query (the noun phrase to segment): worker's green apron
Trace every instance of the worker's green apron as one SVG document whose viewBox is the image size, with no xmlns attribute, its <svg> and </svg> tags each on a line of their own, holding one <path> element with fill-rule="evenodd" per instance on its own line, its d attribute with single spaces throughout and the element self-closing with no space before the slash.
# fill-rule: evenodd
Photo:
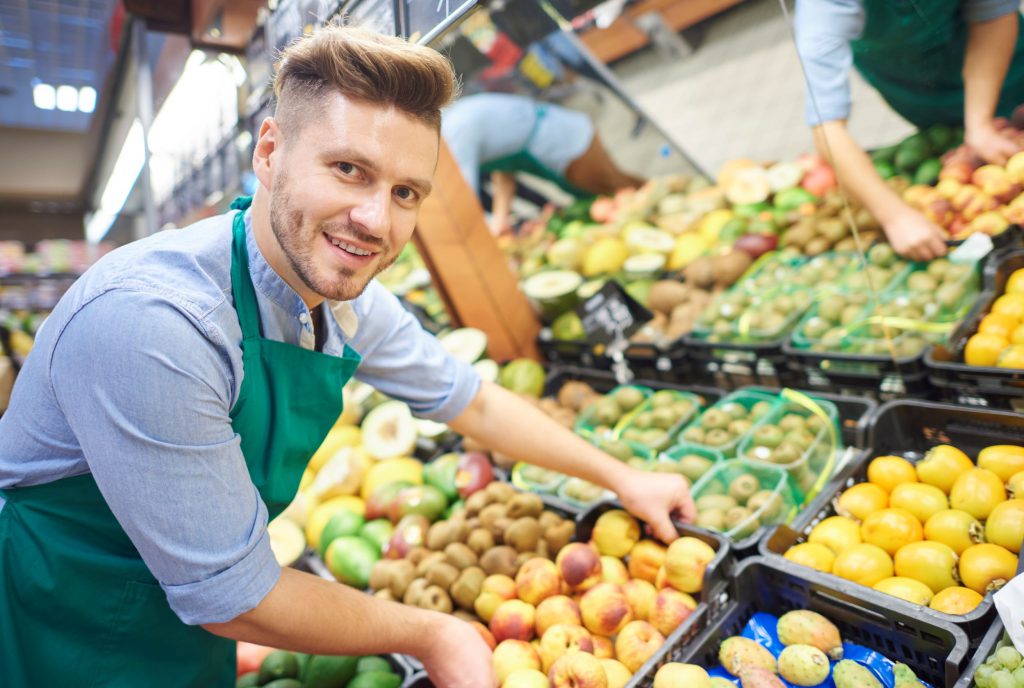
<svg viewBox="0 0 1024 688">
<path fill-rule="evenodd" d="M 489 161 L 481 165 L 481 171 L 486 174 L 494 172 L 506 172 L 510 173 L 521 172 L 527 173 L 549 181 L 568 193 L 576 197 L 590 197 L 594 194 L 583 190 L 570 183 L 564 176 L 544 164 L 529 152 L 530 147 L 542 121 L 546 115 L 546 108 L 545 104 L 538 104 L 535 110 L 535 118 L 533 126 L 521 150 L 515 153 Z"/>
<path fill-rule="evenodd" d="M 4 490 L 6 504 L 0 513 L 0 686 L 7 688 L 47 688 L 61 686 L 91 686 L 109 688 L 234 686 L 236 659 L 236 643 L 180 621 L 168 604 L 166 596 L 108 506 L 90 473 L 42 485 Z M 348 347 L 341 358 L 262 338 L 255 291 L 250 276 L 243 214 L 251 199 L 240 199 L 231 206 L 240 210 L 233 220 L 232 291 L 242 333 L 244 375 L 237 401 L 230 413 L 252 479 L 273 518 L 293 499 L 307 462 L 342 412 L 342 387 L 358 366 L 360 356 Z"/>
<path fill-rule="evenodd" d="M 901 116 L 920 128 L 939 123 L 962 124 L 964 119 L 964 85 L 962 75 L 969 25 L 963 15 L 963 0 L 864 0 L 865 27 L 861 38 L 852 42 L 854 64 L 864 77 Z M 1024 103 L 1024 23 L 1018 11 L 1017 19 L 1021 27 L 1012 61 L 1004 83 L 996 114 L 1008 118 L 1015 107 Z"/>
</svg>

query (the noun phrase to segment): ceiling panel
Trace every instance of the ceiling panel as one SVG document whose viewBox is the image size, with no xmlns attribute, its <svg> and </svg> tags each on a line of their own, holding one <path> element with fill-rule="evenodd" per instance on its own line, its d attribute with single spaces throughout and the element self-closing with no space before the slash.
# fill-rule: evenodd
<svg viewBox="0 0 1024 688">
<path fill-rule="evenodd" d="M 32 90 L 36 82 L 77 87 L 90 86 L 100 93 L 108 71 L 114 63 L 115 53 L 111 46 L 110 23 L 117 0 L 0 0 L 0 127 L 12 127 L 81 132 L 88 130 L 92 115 L 76 111 L 42 110 L 34 106 Z"/>
</svg>

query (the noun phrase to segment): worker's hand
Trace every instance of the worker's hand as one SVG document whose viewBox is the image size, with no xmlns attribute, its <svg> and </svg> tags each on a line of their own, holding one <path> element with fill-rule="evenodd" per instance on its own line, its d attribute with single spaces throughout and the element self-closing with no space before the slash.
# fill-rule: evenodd
<svg viewBox="0 0 1024 688">
<path fill-rule="evenodd" d="M 492 662 L 492 652 L 479 633 L 467 623 L 453 616 L 437 614 L 437 629 L 433 634 L 433 641 L 429 654 L 420 658 L 434 686 L 449 688 L 496 688 L 497 681 Z"/>
<path fill-rule="evenodd" d="M 686 480 L 680 475 L 648 472 L 631 469 L 625 480 L 616 490 L 623 504 L 630 512 L 650 525 L 656 538 L 666 543 L 671 543 L 679 536 L 672 522 L 673 515 L 685 523 L 692 523 L 696 518 L 696 508 Z"/>
<path fill-rule="evenodd" d="M 946 254 L 945 234 L 941 229 L 916 210 L 909 207 L 885 224 L 885 231 L 890 243 L 895 251 L 902 256 L 918 261 L 928 261 Z"/>
<path fill-rule="evenodd" d="M 965 141 L 981 158 L 990 163 L 1001 165 L 1005 164 L 1009 158 L 1020 150 L 1014 142 L 999 131 L 990 122 L 986 125 L 972 128 L 965 132 Z"/>
</svg>

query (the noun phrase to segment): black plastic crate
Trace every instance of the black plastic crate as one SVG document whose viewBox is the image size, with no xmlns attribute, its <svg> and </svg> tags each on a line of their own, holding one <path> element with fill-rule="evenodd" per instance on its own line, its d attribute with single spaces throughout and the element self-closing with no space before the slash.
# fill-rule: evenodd
<svg viewBox="0 0 1024 688">
<path fill-rule="evenodd" d="M 975 671 L 983 664 L 994 650 L 1004 633 L 1004 627 L 999 617 L 997 616 L 977 647 L 970 662 L 964 670 L 962 675 L 953 688 L 974 688 L 975 684 L 973 678 Z"/>
<path fill-rule="evenodd" d="M 591 369 L 575 366 L 551 366 L 549 370 L 545 385 L 544 396 L 555 395 L 567 381 L 579 381 L 587 383 L 597 392 L 606 393 L 619 384 L 612 371 Z M 693 393 L 702 399 L 702 407 L 708 407 L 726 395 L 722 390 L 709 386 L 672 383 L 659 380 L 652 380 L 638 377 L 629 383 L 646 386 L 656 390 L 669 389 Z"/>
<path fill-rule="evenodd" d="M 729 389 L 752 385 L 764 385 L 778 387 L 793 386 L 799 383 L 797 371 L 793 369 L 782 348 L 790 335 L 786 334 L 782 339 L 764 343 L 743 343 L 710 342 L 698 337 L 688 336 L 683 339 L 691 364 L 691 373 L 696 381 Z"/>
<path fill-rule="evenodd" d="M 692 369 L 683 338 L 679 338 L 673 342 L 662 346 L 656 344 L 640 343 L 629 344 L 624 353 L 624 357 L 629 367 L 636 376 L 645 379 L 678 384 L 692 377 Z"/>
<path fill-rule="evenodd" d="M 986 289 L 974 307 L 950 338 L 948 344 L 931 346 L 926 354 L 925 363 L 930 381 L 938 389 L 943 398 L 958 403 L 987 406 L 995 408 L 1010 408 L 1024 412 L 1024 369 L 1013 369 L 993 367 L 969 366 L 963 362 L 964 349 L 969 338 L 976 332 L 981 320 L 988 314 L 994 301 L 1002 294 L 1009 276 L 1016 270 L 1024 268 L 1024 250 L 1007 251 L 994 258 L 986 268 L 984 277 Z"/>
<path fill-rule="evenodd" d="M 1024 415 L 1009 412 L 967 408 L 928 402 L 905 400 L 890 402 L 882 406 L 871 420 L 868 436 L 868 454 L 865 460 L 839 477 L 829 489 L 823 491 L 806 510 L 814 516 L 799 529 L 779 525 L 761 542 L 761 553 L 775 560 L 782 560 L 782 556 L 789 547 L 805 540 L 813 526 L 825 518 L 835 515 L 833 500 L 842 491 L 854 484 L 865 481 L 869 459 L 882 455 L 898 455 L 916 463 L 932 447 L 939 444 L 951 444 L 974 456 L 984 447 L 1000 443 L 1024 445 Z M 969 614 L 950 615 L 917 605 L 857 584 L 861 596 L 931 621 L 956 624 L 964 629 L 973 644 L 980 640 L 995 614 L 991 593 Z M 828 573 L 829 579 L 842 580 Z"/>
<path fill-rule="evenodd" d="M 778 559 L 756 557 L 743 561 L 732 574 L 729 588 L 730 598 L 718 619 L 704 618 L 705 628 L 689 643 L 664 646 L 665 651 L 653 659 L 647 672 L 638 682 L 637 686 L 652 686 L 657 669 L 669 661 L 691 663 L 707 667 L 719 666 L 718 649 L 725 638 L 739 634 L 756 611 L 780 615 L 792 610 L 806 609 L 821 613 L 838 627 L 844 640 L 857 643 L 880 652 L 893 661 L 907 663 L 920 678 L 939 688 L 952 688 L 967 661 L 968 641 L 964 631 L 946 622 L 921 619 L 901 609 L 890 607 L 884 600 L 868 599 L 860 594 L 860 586 Z"/>
<path fill-rule="evenodd" d="M 608 357 L 598 353 L 595 349 L 595 345 L 584 340 L 561 340 L 553 338 L 548 328 L 542 329 L 536 340 L 537 347 L 545 361 L 552 364 L 589 367 L 607 370 L 611 368 L 612 360 Z"/>
</svg>

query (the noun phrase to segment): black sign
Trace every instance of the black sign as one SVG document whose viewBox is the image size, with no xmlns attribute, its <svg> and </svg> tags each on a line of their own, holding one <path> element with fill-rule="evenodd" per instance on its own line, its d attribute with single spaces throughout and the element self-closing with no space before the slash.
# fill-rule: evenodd
<svg viewBox="0 0 1024 688">
<path fill-rule="evenodd" d="M 580 317 L 588 342 L 609 344 L 619 338 L 627 338 L 652 318 L 652 314 L 629 295 L 617 281 L 609 280 L 597 293 L 577 306 L 576 310 Z"/>
<path fill-rule="evenodd" d="M 461 16 L 467 11 L 480 2 L 480 0 L 402 0 L 403 10 L 403 33 L 406 37 L 417 41 L 429 34 L 436 28 L 454 18 Z"/>
</svg>

